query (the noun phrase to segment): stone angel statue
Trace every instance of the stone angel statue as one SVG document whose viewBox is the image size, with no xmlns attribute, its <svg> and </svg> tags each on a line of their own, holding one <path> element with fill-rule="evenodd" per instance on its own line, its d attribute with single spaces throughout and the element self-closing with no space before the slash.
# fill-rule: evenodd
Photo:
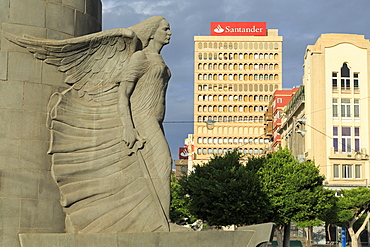
<svg viewBox="0 0 370 247">
<path fill-rule="evenodd" d="M 19 37 L 7 34 L 9 40 L 29 50 L 35 57 L 55 66 L 66 75 L 65 83 L 71 86 L 61 93 L 54 93 L 50 99 L 48 109 L 48 125 L 51 134 L 49 152 L 52 156 L 52 175 L 60 190 L 61 204 L 66 215 L 66 233 L 105 233 L 169 231 L 169 215 L 171 158 L 168 145 L 163 132 L 162 123 L 165 111 L 165 95 L 170 73 L 160 54 L 162 47 L 169 43 L 171 34 L 169 24 L 163 17 L 155 16 L 129 28 L 110 30 L 65 40 L 55 40 L 39 39 L 27 36 Z"/>
</svg>

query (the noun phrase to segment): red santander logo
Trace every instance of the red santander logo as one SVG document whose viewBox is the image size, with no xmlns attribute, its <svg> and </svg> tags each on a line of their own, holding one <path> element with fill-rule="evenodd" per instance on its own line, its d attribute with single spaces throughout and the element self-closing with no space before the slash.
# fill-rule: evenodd
<svg viewBox="0 0 370 247">
<path fill-rule="evenodd" d="M 266 36 L 266 22 L 211 22 L 211 36 Z"/>
</svg>

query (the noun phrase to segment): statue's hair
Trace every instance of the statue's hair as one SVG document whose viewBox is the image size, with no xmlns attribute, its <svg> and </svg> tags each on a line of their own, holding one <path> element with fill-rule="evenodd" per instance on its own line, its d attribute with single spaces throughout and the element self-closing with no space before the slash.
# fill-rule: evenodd
<svg viewBox="0 0 370 247">
<path fill-rule="evenodd" d="M 158 16 L 153 16 L 129 28 L 133 30 L 140 40 L 142 44 L 142 49 L 143 49 L 148 45 L 150 40 L 154 34 L 157 30 L 161 21 L 166 19 L 164 17 Z"/>
</svg>

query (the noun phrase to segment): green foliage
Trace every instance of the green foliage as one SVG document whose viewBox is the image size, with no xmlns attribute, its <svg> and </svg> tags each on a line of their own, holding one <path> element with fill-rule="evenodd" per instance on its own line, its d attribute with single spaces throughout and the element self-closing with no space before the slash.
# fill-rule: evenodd
<svg viewBox="0 0 370 247">
<path fill-rule="evenodd" d="M 268 195 L 269 201 L 271 205 L 271 210 L 269 213 L 269 219 L 281 227 L 293 221 L 305 226 L 317 225 L 319 222 L 317 218 L 320 211 L 328 207 L 326 204 L 326 200 L 334 195 L 330 191 L 324 190 L 323 185 L 324 177 L 319 173 L 319 169 L 315 166 L 314 162 L 304 161 L 306 162 L 299 162 L 293 157 L 288 149 L 280 149 L 279 151 L 271 154 L 266 160 L 264 165 L 259 171 L 259 173 L 264 192 Z"/>
<path fill-rule="evenodd" d="M 177 223 L 182 221 L 186 221 L 186 222 L 191 224 L 192 223 L 196 220 L 191 214 L 189 210 L 189 205 L 190 203 L 189 198 L 185 193 L 180 184 L 175 181 L 171 181 L 171 195 L 170 212 L 170 216 L 171 222 Z"/>
<path fill-rule="evenodd" d="M 190 201 L 189 210 L 196 217 L 218 226 L 234 224 L 238 225 L 268 222 L 274 222 L 279 226 L 284 226 L 293 221 L 302 226 L 312 226 L 321 224 L 318 216 L 332 208 L 333 192 L 323 188 L 324 177 L 320 173 L 314 162 L 298 162 L 286 148 L 265 157 L 249 158 L 246 166 L 239 162 L 241 155 L 236 152 L 228 153 L 223 156 L 216 156 L 202 166 L 196 166 L 194 171 L 186 178 L 182 178 L 179 182 L 189 196 Z"/>
<path fill-rule="evenodd" d="M 347 228 L 354 224 L 356 221 L 360 219 L 362 215 L 368 211 L 370 200 L 370 189 L 361 187 L 356 189 L 342 190 L 341 192 L 341 196 L 336 198 L 336 200 L 332 202 L 332 208 L 326 211 L 323 217 L 328 223 L 333 224 L 340 226 L 347 227 Z"/>
<path fill-rule="evenodd" d="M 244 166 L 239 161 L 241 155 L 235 151 L 221 156 L 215 156 L 207 163 L 201 166 L 196 166 L 193 172 L 186 178 L 184 178 L 179 181 L 191 199 L 190 210 L 196 217 L 218 226 L 236 224 L 236 225 L 260 223 L 267 220 L 265 210 L 268 205 L 267 198 L 261 190 L 261 185 L 258 176 L 256 172 L 263 163 L 256 158 L 254 164 Z"/>
</svg>

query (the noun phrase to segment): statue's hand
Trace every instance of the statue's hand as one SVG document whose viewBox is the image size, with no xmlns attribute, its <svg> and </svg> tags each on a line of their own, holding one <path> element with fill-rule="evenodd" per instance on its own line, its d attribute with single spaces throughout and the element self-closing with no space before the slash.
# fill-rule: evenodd
<svg viewBox="0 0 370 247">
<path fill-rule="evenodd" d="M 137 143 L 138 149 L 143 147 L 142 146 L 144 145 L 145 141 L 139 134 L 136 129 L 132 128 L 133 129 L 127 129 L 127 128 L 123 130 L 123 136 L 122 138 L 123 140 L 130 149 L 134 146 L 137 141 Z"/>
</svg>

